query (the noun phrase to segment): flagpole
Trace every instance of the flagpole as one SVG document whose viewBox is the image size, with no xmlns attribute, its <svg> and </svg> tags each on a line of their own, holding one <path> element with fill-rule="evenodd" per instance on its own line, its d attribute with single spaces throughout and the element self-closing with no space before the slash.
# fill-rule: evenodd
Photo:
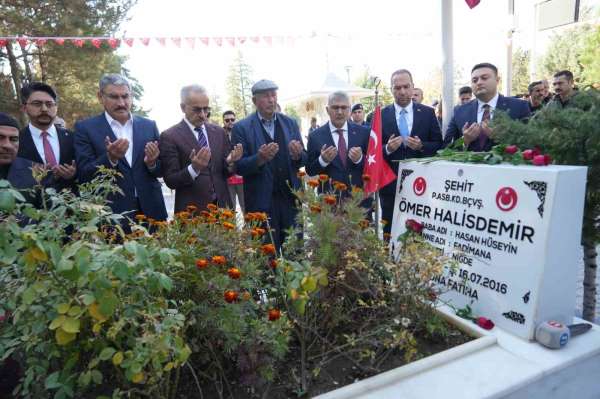
<svg viewBox="0 0 600 399">
<path fill-rule="evenodd" d="M 375 192 L 375 221 L 376 231 L 377 237 L 379 237 L 380 231 L 380 211 L 379 190 L 379 186 Z M 374 77 L 375 91 L 375 110 L 379 106 L 378 91 L 381 81 L 378 77 Z"/>
</svg>

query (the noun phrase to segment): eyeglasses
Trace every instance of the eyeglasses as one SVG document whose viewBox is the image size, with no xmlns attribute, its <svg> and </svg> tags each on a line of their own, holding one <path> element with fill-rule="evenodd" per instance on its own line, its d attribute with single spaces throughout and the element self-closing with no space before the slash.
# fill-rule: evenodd
<svg viewBox="0 0 600 399">
<path fill-rule="evenodd" d="M 328 107 L 332 109 L 332 110 L 337 112 L 338 111 L 344 111 L 344 112 L 348 110 L 349 108 L 349 106 L 345 106 L 333 105 Z"/>
<path fill-rule="evenodd" d="M 226 122 L 235 122 L 235 118 L 227 118 L 223 120 Z"/>
<path fill-rule="evenodd" d="M 113 101 L 117 101 L 120 99 L 124 100 L 125 101 L 129 99 L 130 95 L 128 94 L 119 95 L 117 94 L 104 94 L 102 95 Z"/>
<path fill-rule="evenodd" d="M 57 104 L 55 102 L 51 101 L 33 101 L 26 104 L 29 105 L 35 108 L 39 108 L 40 109 L 44 106 L 49 109 L 55 107 Z"/>
<path fill-rule="evenodd" d="M 198 114 L 202 112 L 206 114 L 210 113 L 211 111 L 211 107 L 190 107 L 192 112 Z"/>
</svg>

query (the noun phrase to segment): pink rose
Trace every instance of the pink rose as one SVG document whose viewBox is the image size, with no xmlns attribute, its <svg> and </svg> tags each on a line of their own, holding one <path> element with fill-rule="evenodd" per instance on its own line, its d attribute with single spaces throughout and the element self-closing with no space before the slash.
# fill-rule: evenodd
<svg viewBox="0 0 600 399">
<path fill-rule="evenodd" d="M 533 165 L 538 166 L 545 166 L 546 164 L 544 155 L 535 155 L 532 161 Z"/>
<path fill-rule="evenodd" d="M 522 156 L 524 160 L 532 160 L 534 156 L 534 151 L 530 149 L 526 149 L 528 150 L 523 151 Z"/>
<path fill-rule="evenodd" d="M 515 145 L 510 145 L 505 148 L 504 152 L 508 154 L 514 154 L 518 151 L 518 147 Z"/>
<path fill-rule="evenodd" d="M 552 163 L 552 157 L 548 154 L 544 154 L 544 159 L 545 165 L 548 165 Z"/>
<path fill-rule="evenodd" d="M 489 330 L 493 329 L 495 325 L 492 320 L 488 319 L 484 317 L 478 317 L 475 321 L 478 326 L 484 329 Z"/>
</svg>

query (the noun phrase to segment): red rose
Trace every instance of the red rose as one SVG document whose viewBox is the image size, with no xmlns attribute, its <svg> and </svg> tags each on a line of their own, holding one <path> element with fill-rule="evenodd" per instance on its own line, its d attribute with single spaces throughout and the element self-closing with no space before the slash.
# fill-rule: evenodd
<svg viewBox="0 0 600 399">
<path fill-rule="evenodd" d="M 536 156 L 541 154 L 541 150 L 540 147 L 536 146 L 533 149 L 533 156 Z"/>
<path fill-rule="evenodd" d="M 408 219 L 405 224 L 406 228 L 418 234 L 422 233 L 423 228 L 423 224 L 413 219 Z"/>
<path fill-rule="evenodd" d="M 532 160 L 534 156 L 534 151 L 530 149 L 523 151 L 522 156 L 524 160 Z"/>
<path fill-rule="evenodd" d="M 478 317 L 475 322 L 480 327 L 484 329 L 489 330 L 493 329 L 495 325 L 492 320 L 488 319 L 484 317 Z"/>
<path fill-rule="evenodd" d="M 552 158 L 549 154 L 545 154 L 544 157 L 545 165 L 548 165 L 552 163 Z"/>
<path fill-rule="evenodd" d="M 508 154 L 514 154 L 518 151 L 518 147 L 515 145 L 510 145 L 505 148 L 504 152 Z"/>
<path fill-rule="evenodd" d="M 538 166 L 544 166 L 546 165 L 545 160 L 545 156 L 543 155 L 535 155 L 532 161 L 533 165 Z"/>
</svg>

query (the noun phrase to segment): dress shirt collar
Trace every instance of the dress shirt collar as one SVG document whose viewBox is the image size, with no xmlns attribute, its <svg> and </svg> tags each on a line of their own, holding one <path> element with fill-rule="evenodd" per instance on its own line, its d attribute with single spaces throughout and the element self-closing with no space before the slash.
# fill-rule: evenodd
<svg viewBox="0 0 600 399">
<path fill-rule="evenodd" d="M 29 129 L 31 133 L 32 137 L 41 137 L 42 130 L 29 123 Z M 48 134 L 49 137 L 57 137 L 57 132 L 54 124 L 50 124 L 52 125 L 46 130 L 45 130 Z"/>
<path fill-rule="evenodd" d="M 184 118 L 183 118 L 185 122 L 188 126 L 192 132 L 197 133 L 196 129 L 196 125 L 195 127 L 184 115 Z M 202 132 L 206 134 L 206 129 L 204 124 L 202 124 L 200 128 L 202 129 Z"/>
<path fill-rule="evenodd" d="M 336 128 L 330 121 L 328 122 L 331 133 L 337 133 L 338 128 Z M 345 132 L 344 133 L 348 131 L 348 124 L 346 121 L 343 126 L 339 129 L 341 129 Z"/>
<path fill-rule="evenodd" d="M 105 111 L 105 116 L 108 122 L 111 127 L 114 126 L 115 123 L 119 125 L 117 126 L 123 127 L 132 126 L 132 116 L 130 112 L 129 114 L 129 118 L 125 124 L 122 124 L 118 121 L 110 116 L 108 112 Z"/>
<path fill-rule="evenodd" d="M 400 110 L 405 109 L 408 114 L 412 114 L 413 110 L 413 102 L 411 101 L 406 107 L 402 107 L 395 102 L 394 101 L 394 106 L 396 115 L 397 115 L 402 111 Z"/>
<path fill-rule="evenodd" d="M 263 121 L 270 121 L 275 122 L 277 119 L 277 114 L 276 111 L 273 115 L 272 119 L 270 119 L 270 120 L 265 117 L 262 116 L 259 111 L 257 111 L 257 115 L 262 124 Z"/>
<path fill-rule="evenodd" d="M 483 106 L 483 105 L 487 104 L 490 106 L 491 110 L 494 110 L 496 108 L 499 96 L 499 95 L 497 92 L 496 94 L 489 102 L 485 103 L 478 99 L 477 98 L 478 106 L 478 112 L 482 112 Z"/>
</svg>

